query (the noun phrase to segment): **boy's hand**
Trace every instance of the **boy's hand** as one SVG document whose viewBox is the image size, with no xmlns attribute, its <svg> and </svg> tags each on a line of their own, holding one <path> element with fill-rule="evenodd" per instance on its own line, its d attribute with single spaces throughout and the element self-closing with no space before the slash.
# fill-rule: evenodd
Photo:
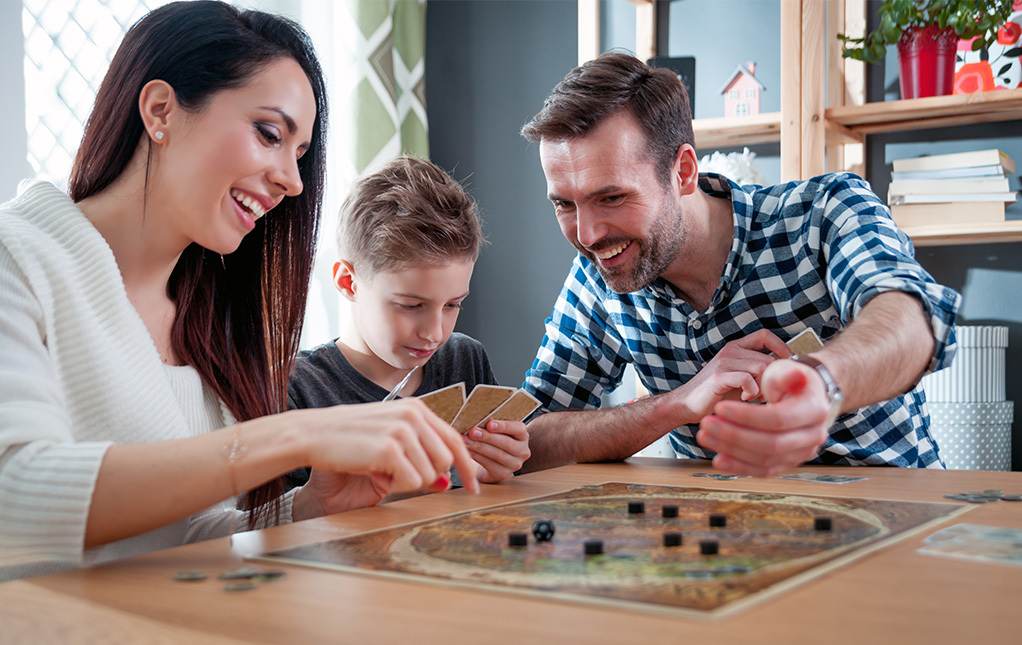
<svg viewBox="0 0 1022 645">
<path fill-rule="evenodd" d="M 519 470 L 531 454 L 528 444 L 528 431 L 523 421 L 489 421 L 486 430 L 476 427 L 464 435 L 465 443 L 472 458 L 480 467 L 478 471 L 478 481 L 486 483 L 498 483 Z"/>
</svg>

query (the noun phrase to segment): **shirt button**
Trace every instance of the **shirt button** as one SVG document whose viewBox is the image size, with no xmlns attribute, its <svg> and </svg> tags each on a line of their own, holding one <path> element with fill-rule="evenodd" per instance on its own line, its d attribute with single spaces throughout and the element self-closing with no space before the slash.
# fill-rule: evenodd
<svg viewBox="0 0 1022 645">
<path fill-rule="evenodd" d="M 696 320 L 691 323 L 692 328 L 697 330 L 701 329 L 702 323 L 698 320 Z"/>
</svg>

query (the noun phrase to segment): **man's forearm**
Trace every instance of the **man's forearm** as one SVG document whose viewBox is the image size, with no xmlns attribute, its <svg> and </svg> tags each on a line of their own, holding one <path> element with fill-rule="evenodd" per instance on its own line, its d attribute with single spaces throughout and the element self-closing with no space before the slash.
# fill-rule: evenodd
<svg viewBox="0 0 1022 645">
<path fill-rule="evenodd" d="M 815 354 L 834 375 L 844 394 L 843 412 L 890 399 L 904 393 L 916 384 L 931 360 L 934 344 L 933 332 L 921 303 L 915 296 L 904 292 L 886 292 L 876 296 L 864 307 L 854 321 L 832 342 Z"/>
<path fill-rule="evenodd" d="M 642 399 L 632 403 L 612 408 L 593 410 L 569 410 L 545 413 L 529 423 L 529 445 L 532 455 L 522 468 L 528 472 L 579 462 L 617 461 L 626 459 L 676 427 L 699 420 L 684 418 L 684 412 L 676 402 L 668 399 L 668 393 Z"/>
</svg>

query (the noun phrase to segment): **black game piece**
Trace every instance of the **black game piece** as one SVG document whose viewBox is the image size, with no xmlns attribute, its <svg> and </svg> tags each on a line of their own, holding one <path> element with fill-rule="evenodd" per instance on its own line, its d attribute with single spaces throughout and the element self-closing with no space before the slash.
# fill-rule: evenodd
<svg viewBox="0 0 1022 645">
<path fill-rule="evenodd" d="M 547 519 L 536 520 L 532 528 L 532 532 L 538 542 L 543 542 L 552 540 L 555 532 L 555 528 L 553 522 Z"/>
<path fill-rule="evenodd" d="M 678 506 L 672 505 L 664 505 L 662 508 L 662 518 L 678 518 Z"/>
<path fill-rule="evenodd" d="M 814 529 L 817 531 L 828 531 L 832 530 L 832 521 L 830 517 L 816 517 L 814 520 Z"/>
<path fill-rule="evenodd" d="M 638 501 L 632 501 L 628 503 L 628 514 L 641 514 L 645 512 L 645 507 L 644 502 Z"/>
<path fill-rule="evenodd" d="M 726 515 L 722 514 L 710 514 L 709 519 L 709 527 L 725 527 L 727 523 Z"/>
<path fill-rule="evenodd" d="M 706 555 L 714 555 L 718 554 L 719 546 L 717 541 L 713 540 L 704 540 L 700 542 L 700 550 L 701 554 Z"/>
<path fill-rule="evenodd" d="M 668 532 L 663 534 L 663 545 L 666 547 L 674 547 L 682 545 L 682 534 L 675 532 Z"/>
<path fill-rule="evenodd" d="M 584 544 L 584 551 L 585 555 L 599 555 L 603 553 L 603 544 L 602 540 L 591 539 L 593 540 L 586 540 Z"/>
<path fill-rule="evenodd" d="M 523 547 L 527 546 L 527 534 L 519 532 L 513 532 L 509 534 L 509 547 Z"/>
</svg>

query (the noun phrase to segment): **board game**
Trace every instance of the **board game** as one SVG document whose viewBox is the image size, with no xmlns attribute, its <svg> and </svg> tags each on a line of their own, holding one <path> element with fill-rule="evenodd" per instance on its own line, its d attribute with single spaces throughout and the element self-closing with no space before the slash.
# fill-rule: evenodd
<svg viewBox="0 0 1022 645">
<path fill-rule="evenodd" d="M 263 554 L 260 559 L 511 593 L 539 594 L 551 598 L 714 619 L 728 615 L 899 539 L 968 510 L 962 505 L 723 490 L 689 487 L 604 483 L 550 495 Z M 542 519 L 552 522 L 552 537 L 530 532 Z"/>
</svg>

